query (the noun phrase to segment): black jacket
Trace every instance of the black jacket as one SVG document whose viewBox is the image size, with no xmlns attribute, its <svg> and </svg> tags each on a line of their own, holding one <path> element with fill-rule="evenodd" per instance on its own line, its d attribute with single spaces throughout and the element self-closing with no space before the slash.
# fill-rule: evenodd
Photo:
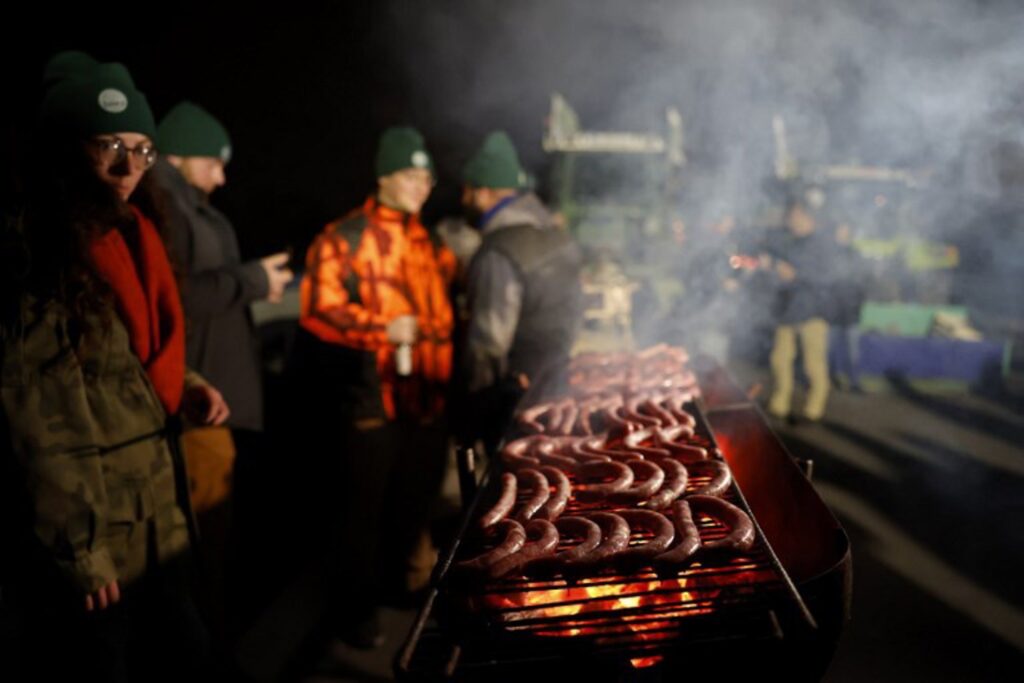
<svg viewBox="0 0 1024 683">
<path fill-rule="evenodd" d="M 228 426 L 261 431 L 263 423 L 261 375 L 258 346 L 248 305 L 267 296 L 269 285 L 264 270 L 258 261 L 242 263 L 235 233 L 230 221 L 209 203 L 204 193 L 189 184 L 179 171 L 161 158 L 152 171 L 158 184 L 169 194 L 167 227 L 172 256 L 182 277 L 181 292 L 188 325 L 186 359 L 188 367 L 197 371 L 222 393 L 231 411 Z"/>
</svg>

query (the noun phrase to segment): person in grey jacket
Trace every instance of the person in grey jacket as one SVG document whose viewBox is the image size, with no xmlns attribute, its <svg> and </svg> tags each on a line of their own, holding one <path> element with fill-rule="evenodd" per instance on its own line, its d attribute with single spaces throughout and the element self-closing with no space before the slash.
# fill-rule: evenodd
<svg viewBox="0 0 1024 683">
<path fill-rule="evenodd" d="M 225 167 L 231 156 L 231 144 L 226 130 L 212 115 L 193 103 L 183 102 L 172 109 L 159 124 L 156 142 L 161 155 L 153 174 L 173 200 L 172 212 L 177 218 L 169 228 L 169 238 L 184 280 L 181 293 L 190 327 L 186 360 L 201 374 L 220 388 L 232 407 L 231 428 L 260 431 L 263 425 L 259 359 L 248 305 L 259 300 L 279 301 L 292 273 L 286 268 L 288 254 L 280 253 L 244 263 L 241 259 L 236 234 L 230 220 L 210 203 L 209 196 L 226 182 Z"/>
<path fill-rule="evenodd" d="M 227 217 L 208 202 L 211 194 L 225 183 L 225 167 L 231 156 L 231 142 L 223 125 L 201 107 L 184 101 L 172 109 L 159 124 L 156 140 L 161 156 L 152 172 L 156 181 L 169 195 L 167 235 L 182 279 L 181 292 L 187 322 L 186 361 L 217 385 L 234 409 L 226 427 L 192 429 L 181 439 L 188 470 L 192 503 L 207 546 L 203 554 L 206 611 L 215 633 L 224 639 L 227 627 L 225 602 L 227 558 L 223 549 L 235 516 L 243 527 L 252 516 L 243 510 L 232 510 L 236 454 L 250 474 L 262 450 L 263 402 L 259 351 L 249 305 L 258 300 L 279 301 L 293 275 L 287 268 L 286 252 L 243 263 L 234 229 Z"/>
<path fill-rule="evenodd" d="M 582 294 L 580 285 L 581 251 L 569 233 L 556 225 L 555 219 L 533 192 L 524 191 L 526 177 L 512 142 L 503 131 L 491 133 L 463 170 L 463 204 L 472 221 L 481 229 L 482 241 L 470 264 L 467 281 L 469 319 L 461 368 L 467 393 L 484 400 L 468 400 L 470 406 L 488 406 L 490 414 L 472 419 L 481 430 L 479 437 L 492 448 L 505 428 L 519 398 L 530 382 L 555 377 L 566 369 L 582 316 Z"/>
</svg>

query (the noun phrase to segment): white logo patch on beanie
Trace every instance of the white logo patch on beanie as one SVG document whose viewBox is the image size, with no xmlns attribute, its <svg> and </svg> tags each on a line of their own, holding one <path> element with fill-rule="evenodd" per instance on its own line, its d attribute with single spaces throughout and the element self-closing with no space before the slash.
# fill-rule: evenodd
<svg viewBox="0 0 1024 683">
<path fill-rule="evenodd" d="M 232 151 L 230 145 L 224 145 L 220 151 L 220 158 L 223 163 L 226 163 L 230 161 Z"/>
<path fill-rule="evenodd" d="M 113 88 L 109 88 L 100 92 L 98 98 L 98 105 L 106 112 L 115 114 L 124 112 L 128 106 L 128 101 L 127 96 L 121 91 Z"/>
<path fill-rule="evenodd" d="M 423 150 L 417 150 L 412 154 L 411 161 L 413 167 L 418 168 L 427 168 L 429 165 L 429 157 Z"/>
</svg>

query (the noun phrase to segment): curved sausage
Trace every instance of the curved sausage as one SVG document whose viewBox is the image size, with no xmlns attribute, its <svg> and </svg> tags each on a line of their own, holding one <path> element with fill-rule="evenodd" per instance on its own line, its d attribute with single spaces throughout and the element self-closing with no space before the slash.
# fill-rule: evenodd
<svg viewBox="0 0 1024 683">
<path fill-rule="evenodd" d="M 688 426 L 692 428 L 696 426 L 696 419 L 683 406 L 693 400 L 693 395 L 689 392 L 677 391 L 673 391 L 666 396 L 662 403 L 671 414 L 676 417 L 680 424 Z"/>
<path fill-rule="evenodd" d="M 518 551 L 508 554 L 489 565 L 486 569 L 491 578 L 499 578 L 528 563 L 553 554 L 559 542 L 559 534 L 557 528 L 550 522 L 538 519 L 530 521 L 525 528 L 525 533 L 528 539 Z"/>
<path fill-rule="evenodd" d="M 550 496 L 548 481 L 544 474 L 535 469 L 523 469 L 516 472 L 516 478 L 520 486 L 520 491 L 524 487 L 530 490 L 530 495 L 513 518 L 525 525 L 548 500 Z"/>
<path fill-rule="evenodd" d="M 675 536 L 675 530 L 671 521 L 660 513 L 648 510 L 624 510 L 617 513 L 628 523 L 631 529 L 643 528 L 651 532 L 654 536 L 650 540 L 622 551 L 615 559 L 617 564 L 628 567 L 649 563 L 657 556 L 669 548 Z"/>
<path fill-rule="evenodd" d="M 539 418 L 552 409 L 552 403 L 550 402 L 536 404 L 517 413 L 516 419 L 519 424 L 526 429 L 535 433 L 544 433 L 546 430 L 544 425 L 539 422 Z"/>
<path fill-rule="evenodd" d="M 624 445 L 628 448 L 634 448 L 638 446 L 643 442 L 656 437 L 658 430 L 651 428 L 644 428 L 646 429 L 637 430 L 624 436 L 622 440 Z"/>
<path fill-rule="evenodd" d="M 522 525 L 515 521 L 506 519 L 499 522 L 492 528 L 501 535 L 501 539 L 495 547 L 472 558 L 459 562 L 456 566 L 459 570 L 472 572 L 487 571 L 492 565 L 510 555 L 519 551 L 525 543 L 527 538 L 526 533 Z"/>
<path fill-rule="evenodd" d="M 626 400 L 622 412 L 622 417 L 628 421 L 638 423 L 639 425 L 655 427 L 662 426 L 660 421 L 656 418 L 645 415 L 640 412 L 640 405 L 646 398 L 642 396 L 635 396 Z"/>
<path fill-rule="evenodd" d="M 509 513 L 514 505 L 516 497 L 516 475 L 507 472 L 502 474 L 501 481 L 501 491 L 498 499 L 493 507 L 481 516 L 479 524 L 481 528 L 487 528 L 494 525 L 505 518 Z"/>
<path fill-rule="evenodd" d="M 551 466 L 545 466 L 538 469 L 546 477 L 548 486 L 554 486 L 555 490 L 536 514 L 536 518 L 553 521 L 559 517 L 565 509 L 572 492 L 570 480 L 563 471 Z"/>
<path fill-rule="evenodd" d="M 625 419 L 618 414 L 619 408 L 609 407 L 603 410 L 601 414 L 606 418 L 609 426 L 608 431 L 610 436 L 620 437 L 640 429 L 641 425 L 639 423 Z"/>
<path fill-rule="evenodd" d="M 669 450 L 660 447 L 636 446 L 631 449 L 631 452 L 644 457 L 642 458 L 656 460 L 670 458 L 672 454 Z"/>
<path fill-rule="evenodd" d="M 668 427 L 662 428 L 652 435 L 655 443 L 659 444 L 663 442 L 677 442 L 694 437 L 694 426 L 679 424 Z"/>
<path fill-rule="evenodd" d="M 743 510 L 721 498 L 703 495 L 694 495 L 686 499 L 693 511 L 701 513 L 718 520 L 730 529 L 729 534 L 723 538 L 703 543 L 703 548 L 708 551 L 723 550 L 727 551 L 744 552 L 750 550 L 756 538 L 755 528 L 750 518 Z"/>
<path fill-rule="evenodd" d="M 727 465 L 723 461 L 715 460 L 708 460 L 695 463 L 687 464 L 688 469 L 692 468 L 696 470 L 711 470 L 711 480 L 705 485 L 692 492 L 690 495 L 719 496 L 725 493 L 729 488 L 732 482 L 732 478 L 731 473 Z"/>
<path fill-rule="evenodd" d="M 608 498 L 611 502 L 623 504 L 635 504 L 646 500 L 660 489 L 665 480 L 665 472 L 654 462 L 643 460 L 638 460 L 625 463 L 634 472 L 634 483 L 626 490 L 612 494 Z"/>
<path fill-rule="evenodd" d="M 678 500 L 672 506 L 672 513 L 676 536 L 676 546 L 669 550 L 654 557 L 654 563 L 659 570 L 666 570 L 677 571 L 680 566 L 688 562 L 701 547 L 701 541 L 698 529 L 693 519 L 691 507 L 686 500 Z"/>
<path fill-rule="evenodd" d="M 576 499 L 582 501 L 592 501 L 604 499 L 611 494 L 626 490 L 634 481 L 634 472 L 624 464 L 616 462 L 596 462 L 582 465 L 577 468 L 576 474 L 580 479 L 595 478 L 605 479 L 611 477 L 611 481 L 597 483 L 585 484 L 585 488 L 577 488 L 574 492 Z"/>
<path fill-rule="evenodd" d="M 666 427 L 678 424 L 676 417 L 669 411 L 662 408 L 658 401 L 652 398 L 648 398 L 639 405 L 639 409 L 645 409 L 647 413 L 659 420 L 661 426 Z"/>
<path fill-rule="evenodd" d="M 587 400 L 578 404 L 578 412 L 575 431 L 585 436 L 589 436 L 593 434 L 593 427 L 591 423 L 591 415 L 599 407 L 596 401 L 591 400 Z"/>
<path fill-rule="evenodd" d="M 536 444 L 533 451 L 538 463 L 553 466 L 568 471 L 573 471 L 578 464 L 575 458 L 569 455 L 555 454 L 557 450 L 572 446 L 579 439 L 572 437 L 560 436 L 556 437 L 552 436 L 541 439 Z"/>
<path fill-rule="evenodd" d="M 610 448 L 600 447 L 598 448 L 590 448 L 589 453 L 602 457 L 607 461 L 609 460 L 618 462 L 627 463 L 633 461 L 643 460 L 645 458 L 640 454 L 631 450 L 622 450 Z"/>
<path fill-rule="evenodd" d="M 537 435 L 531 435 L 514 440 L 508 443 L 502 448 L 501 455 L 502 460 L 506 467 L 510 469 L 516 470 L 524 468 L 536 467 L 540 464 L 540 460 L 532 454 L 539 438 L 543 438 Z"/>
<path fill-rule="evenodd" d="M 688 479 L 688 471 L 682 464 L 672 458 L 656 461 L 665 473 L 665 483 L 645 504 L 645 508 L 657 510 L 667 507 L 684 494 Z"/>
<path fill-rule="evenodd" d="M 571 398 L 567 398 L 563 402 L 560 422 L 552 428 L 553 433 L 566 436 L 572 434 L 580 411 L 577 402 Z"/>
<path fill-rule="evenodd" d="M 660 432 L 655 432 L 655 443 L 658 448 L 669 451 L 673 457 L 679 458 L 685 465 L 694 462 L 707 460 L 708 456 L 707 450 L 702 447 L 688 444 L 684 444 L 665 439 Z"/>
<path fill-rule="evenodd" d="M 576 559 L 566 563 L 567 568 L 572 569 L 591 568 L 620 553 L 628 547 L 630 535 L 630 527 L 624 518 L 618 514 L 606 512 L 597 512 L 587 515 L 588 519 L 597 524 L 602 533 L 600 544 L 588 553 Z"/>
<path fill-rule="evenodd" d="M 596 451 L 602 447 L 605 441 L 604 436 L 595 436 L 593 437 L 586 437 L 575 442 L 571 447 L 572 456 L 578 463 L 601 462 L 607 462 L 611 460 L 609 456 L 600 454 Z"/>
<path fill-rule="evenodd" d="M 560 541 L 564 541 L 569 537 L 581 539 L 577 544 L 549 556 L 532 561 L 524 567 L 524 571 L 534 574 L 541 574 L 548 575 L 563 569 L 566 565 L 577 561 L 589 554 L 602 542 L 602 531 L 600 526 L 591 520 L 577 516 L 565 516 L 553 522 L 560 535 Z"/>
</svg>

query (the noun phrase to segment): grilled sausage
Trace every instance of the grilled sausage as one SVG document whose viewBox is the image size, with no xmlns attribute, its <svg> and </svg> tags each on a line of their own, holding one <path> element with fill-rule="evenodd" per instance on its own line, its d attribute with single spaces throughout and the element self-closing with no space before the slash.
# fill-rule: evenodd
<svg viewBox="0 0 1024 683">
<path fill-rule="evenodd" d="M 577 500 L 584 501 L 592 501 L 604 499 L 609 495 L 625 490 L 633 484 L 634 474 L 632 470 L 624 464 L 616 462 L 595 462 L 579 466 L 576 473 L 579 479 L 612 477 L 611 481 L 597 483 L 585 484 L 585 488 L 577 488 L 574 493 Z"/>
<path fill-rule="evenodd" d="M 545 426 L 538 419 L 552 409 L 552 403 L 546 402 L 534 405 L 519 412 L 516 416 L 516 420 L 521 426 L 534 433 L 543 433 L 546 431 Z"/>
<path fill-rule="evenodd" d="M 702 543 L 705 551 L 727 551 L 744 552 L 750 550 L 754 543 L 756 536 L 755 529 L 749 516 L 741 509 L 721 498 L 704 495 L 694 495 L 686 499 L 694 512 L 701 513 L 718 520 L 730 529 L 729 534 L 723 538 Z"/>
<path fill-rule="evenodd" d="M 536 518 L 552 521 L 556 520 L 564 511 L 572 492 L 570 481 L 563 471 L 551 466 L 545 466 L 538 469 L 546 478 L 549 486 L 554 486 L 554 491 L 536 514 Z"/>
<path fill-rule="evenodd" d="M 630 527 L 623 517 L 617 514 L 605 512 L 595 512 L 586 516 L 598 525 L 602 533 L 600 544 L 592 550 L 581 557 L 566 563 L 566 570 L 584 570 L 592 568 L 604 562 L 627 548 L 630 535 Z"/>
<path fill-rule="evenodd" d="M 531 435 L 514 440 L 508 443 L 502 448 L 501 455 L 502 460 L 506 467 L 513 470 L 535 467 L 539 465 L 540 461 L 534 454 L 534 450 L 539 440 L 543 438 L 537 435 Z"/>
<path fill-rule="evenodd" d="M 607 462 L 612 459 L 608 456 L 595 452 L 603 446 L 605 439 L 603 436 L 595 436 L 593 437 L 586 437 L 575 442 L 571 447 L 572 457 L 579 463 L 583 464 L 591 462 Z"/>
<path fill-rule="evenodd" d="M 648 499 L 660 489 L 665 480 L 665 472 L 654 462 L 642 460 L 625 463 L 634 472 L 634 483 L 624 491 L 612 494 L 608 498 L 611 502 L 621 504 L 636 504 Z"/>
<path fill-rule="evenodd" d="M 493 507 L 482 515 L 480 519 L 480 528 L 487 528 L 494 525 L 505 518 L 513 508 L 516 498 L 516 475 L 507 472 L 502 474 L 501 481 L 501 492 L 497 501 Z"/>
<path fill-rule="evenodd" d="M 571 453 L 572 445 L 579 440 L 573 437 L 559 436 L 553 436 L 539 439 L 534 448 L 533 453 L 539 463 L 556 467 L 566 471 L 573 471 L 577 465 L 577 461 L 573 456 L 555 452 L 569 448 Z"/>
<path fill-rule="evenodd" d="M 632 530 L 640 528 L 646 529 L 653 534 L 653 538 L 639 545 L 629 547 L 617 555 L 615 559 L 616 565 L 625 568 L 634 568 L 652 562 L 654 558 L 669 548 L 675 536 L 675 532 L 672 522 L 660 513 L 648 510 L 634 510 L 622 510 L 618 514 L 627 522 Z"/>
<path fill-rule="evenodd" d="M 561 418 L 559 424 L 553 427 L 553 433 L 561 435 L 572 435 L 579 413 L 579 407 L 575 400 L 571 398 L 563 400 Z"/>
<path fill-rule="evenodd" d="M 529 495 L 513 518 L 522 524 L 526 524 L 548 500 L 550 496 L 548 481 L 544 474 L 535 469 L 523 469 L 515 472 L 519 490 L 522 491 L 524 487 L 530 491 Z"/>
<path fill-rule="evenodd" d="M 640 409 L 645 411 L 653 417 L 659 420 L 660 426 L 665 427 L 676 425 L 678 421 L 674 415 L 669 411 L 662 408 L 658 401 L 653 398 L 646 398 L 639 406 Z"/>
<path fill-rule="evenodd" d="M 688 463 L 687 467 L 692 477 L 695 469 L 698 473 L 702 470 L 711 470 L 711 480 L 705 485 L 692 492 L 691 495 L 720 496 L 728 490 L 732 482 L 731 472 L 724 461 L 714 460 L 707 460 L 689 464 Z"/>
<path fill-rule="evenodd" d="M 677 389 L 667 395 L 663 402 L 666 409 L 677 419 L 679 423 L 688 426 L 692 428 L 696 426 L 696 419 L 689 412 L 685 410 L 684 405 L 693 400 L 693 396 L 690 392 L 682 391 Z"/>
<path fill-rule="evenodd" d="M 636 423 L 643 426 L 648 426 L 655 427 L 662 426 L 660 421 L 656 418 L 640 413 L 640 407 L 645 399 L 643 395 L 632 397 L 626 400 L 622 412 L 622 416 L 625 420 Z"/>
<path fill-rule="evenodd" d="M 553 522 L 560 535 L 560 541 L 564 541 L 569 537 L 581 538 L 577 544 L 549 556 L 532 561 L 524 566 L 524 571 L 532 575 L 550 575 L 564 569 L 568 565 L 581 559 L 598 547 L 602 539 L 602 531 L 600 526 L 591 520 L 577 516 L 565 516 Z"/>
<path fill-rule="evenodd" d="M 487 567 L 487 572 L 491 578 L 499 578 L 526 564 L 554 553 L 559 541 L 559 534 L 557 529 L 550 521 L 535 519 L 526 524 L 525 531 L 528 540 L 518 551 L 509 554 L 499 559 Z"/>
<path fill-rule="evenodd" d="M 667 507 L 684 494 L 688 479 L 688 471 L 682 464 L 671 458 L 656 461 L 665 473 L 665 481 L 661 488 L 651 498 L 646 501 L 645 506 L 648 509 L 658 510 Z"/>
<path fill-rule="evenodd" d="M 500 534 L 501 539 L 495 547 L 469 559 L 459 562 L 456 566 L 459 571 L 470 572 L 485 572 L 495 563 L 520 550 L 526 542 L 526 533 L 522 525 L 513 520 L 504 519 L 494 525 L 493 530 Z"/>
<path fill-rule="evenodd" d="M 678 500 L 672 506 L 672 513 L 676 536 L 676 545 L 671 549 L 654 557 L 655 566 L 661 571 L 676 571 L 690 560 L 701 547 L 701 541 L 698 529 L 693 519 L 691 507 L 686 500 Z"/>
<path fill-rule="evenodd" d="M 579 445 L 579 449 L 581 453 L 600 457 L 604 461 L 612 460 L 624 462 L 635 460 L 642 460 L 643 456 L 628 449 L 616 449 L 606 447 L 606 438 L 598 436 L 582 440 Z"/>
<path fill-rule="evenodd" d="M 689 464 L 693 462 L 706 460 L 708 457 L 707 449 L 694 445 L 681 443 L 667 439 L 661 433 L 656 431 L 654 434 L 655 443 L 657 448 L 669 451 L 673 457 L 680 459 L 685 464 Z"/>
</svg>

